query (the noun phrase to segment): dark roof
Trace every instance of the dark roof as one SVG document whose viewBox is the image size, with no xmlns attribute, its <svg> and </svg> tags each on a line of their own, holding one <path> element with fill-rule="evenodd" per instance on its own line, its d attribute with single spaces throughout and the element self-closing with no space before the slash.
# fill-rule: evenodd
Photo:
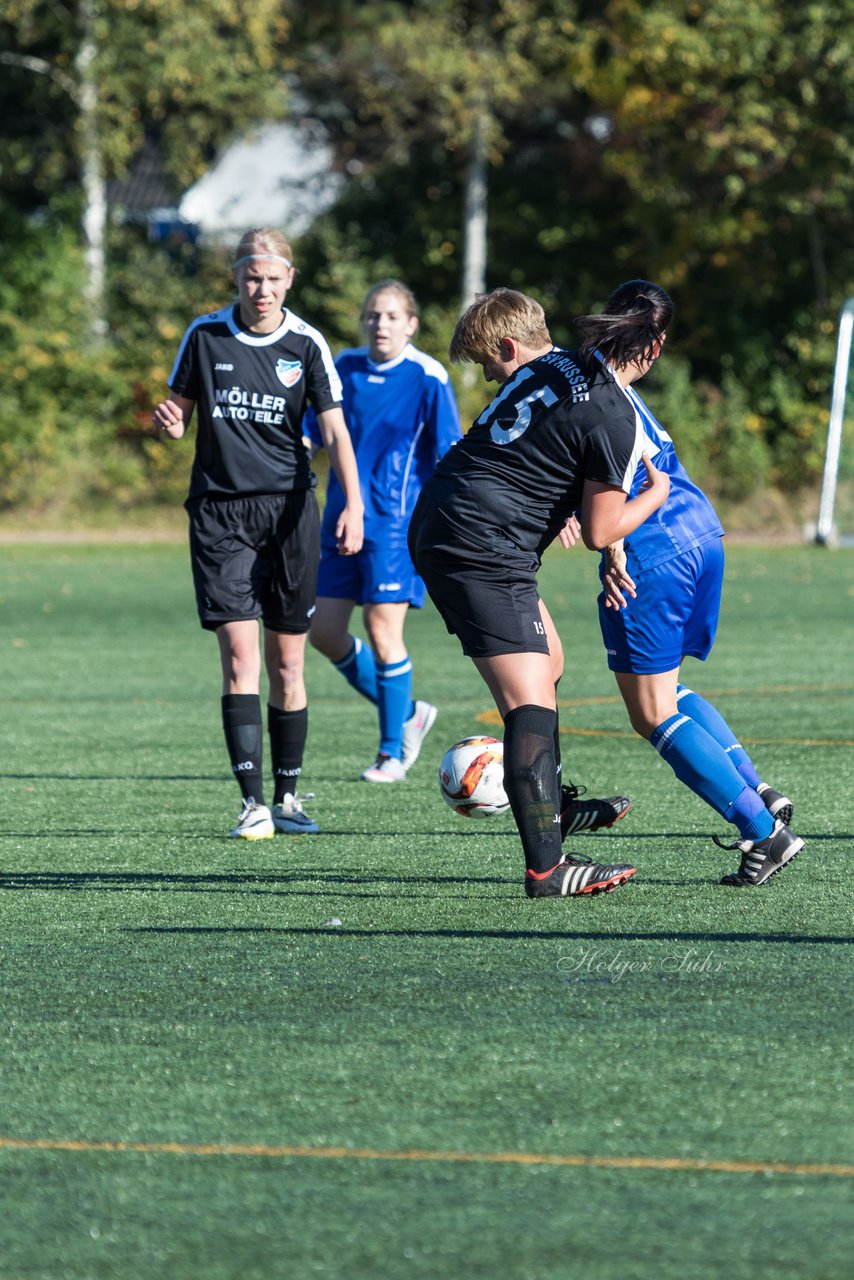
<svg viewBox="0 0 854 1280">
<path fill-rule="evenodd" d="M 147 140 L 135 157 L 125 178 L 107 182 L 107 197 L 110 204 L 122 206 L 131 212 L 146 212 L 152 209 L 177 206 L 182 193 L 175 182 L 165 173 L 161 157 L 155 144 Z"/>
</svg>

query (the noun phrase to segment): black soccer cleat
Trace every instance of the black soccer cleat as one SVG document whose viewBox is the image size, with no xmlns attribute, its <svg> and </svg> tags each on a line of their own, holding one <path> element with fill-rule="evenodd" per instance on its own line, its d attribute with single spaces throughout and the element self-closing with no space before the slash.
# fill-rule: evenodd
<svg viewBox="0 0 854 1280">
<path fill-rule="evenodd" d="M 793 804 L 788 797 L 764 783 L 760 783 L 756 788 L 760 797 L 773 817 L 780 820 L 786 826 L 790 825 L 793 814 Z"/>
<path fill-rule="evenodd" d="M 771 834 L 762 841 L 738 840 L 728 845 L 715 838 L 715 842 L 724 848 L 738 848 L 742 854 L 739 870 L 723 877 L 719 883 L 733 887 L 756 887 L 764 885 L 774 875 L 798 855 L 804 846 L 804 841 L 778 819 Z"/>
<path fill-rule="evenodd" d="M 586 789 L 570 784 L 561 788 L 560 828 L 562 840 L 566 840 L 569 835 L 584 831 L 595 831 L 604 827 L 610 827 L 623 817 L 630 807 L 631 801 L 626 797 L 616 796 L 603 799 L 595 798 L 581 799 Z"/>
<path fill-rule="evenodd" d="M 593 863 L 592 859 L 575 855 L 563 855 L 560 861 L 550 872 L 538 873 L 528 870 L 525 877 L 525 892 L 529 898 L 592 895 L 610 892 L 636 874 L 635 868 L 628 865 L 605 865 Z"/>
</svg>

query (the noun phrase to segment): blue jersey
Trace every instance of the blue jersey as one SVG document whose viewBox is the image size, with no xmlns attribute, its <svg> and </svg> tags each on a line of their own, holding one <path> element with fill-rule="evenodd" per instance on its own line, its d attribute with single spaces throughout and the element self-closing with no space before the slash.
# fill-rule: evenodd
<svg viewBox="0 0 854 1280">
<path fill-rule="evenodd" d="M 405 530 L 420 490 L 442 456 L 461 436 L 459 415 L 447 371 L 438 361 L 408 344 L 396 359 L 376 364 L 364 348 L 345 350 L 334 362 L 343 386 L 343 409 L 356 456 L 365 511 L 365 541 L 370 543 L 373 533 L 397 524 Z M 324 516 L 324 531 L 333 530 L 346 502 L 337 476 L 330 474 Z M 320 446 L 322 441 L 314 412 L 310 410 L 303 423 L 303 433 Z"/>
<path fill-rule="evenodd" d="M 670 492 L 665 503 L 624 540 L 628 572 L 632 576 L 661 564 L 712 539 L 723 536 L 724 531 L 714 509 L 706 496 L 690 478 L 677 457 L 672 438 L 655 418 L 636 392 L 630 386 L 622 390 L 634 409 L 639 428 L 645 438 L 643 449 L 658 469 L 670 476 Z M 636 467 L 629 494 L 630 498 L 638 495 L 646 478 L 646 471 L 642 461 Z"/>
</svg>

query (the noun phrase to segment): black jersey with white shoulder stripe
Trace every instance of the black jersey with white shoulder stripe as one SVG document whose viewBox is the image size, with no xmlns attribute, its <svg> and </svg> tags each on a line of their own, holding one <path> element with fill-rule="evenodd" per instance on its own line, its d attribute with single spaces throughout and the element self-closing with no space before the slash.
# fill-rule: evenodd
<svg viewBox="0 0 854 1280">
<path fill-rule="evenodd" d="M 302 419 L 308 402 L 319 414 L 342 403 L 341 383 L 328 345 L 320 332 L 286 309 L 280 326 L 270 334 L 257 334 L 239 326 L 237 305 L 195 319 L 183 337 L 168 383 L 173 392 L 196 402 L 197 441 L 188 497 L 229 497 L 289 492 L 310 487 L 314 482 L 308 454 L 302 441 Z"/>
<path fill-rule="evenodd" d="M 568 516 L 580 507 L 585 479 L 619 487 L 628 494 L 645 438 L 628 401 L 610 371 L 597 362 L 583 363 L 577 353 L 556 348 L 516 370 L 461 440 L 445 454 L 425 489 L 426 501 L 454 531 L 460 551 L 472 546 L 496 556 L 539 558 L 558 533 Z"/>
</svg>

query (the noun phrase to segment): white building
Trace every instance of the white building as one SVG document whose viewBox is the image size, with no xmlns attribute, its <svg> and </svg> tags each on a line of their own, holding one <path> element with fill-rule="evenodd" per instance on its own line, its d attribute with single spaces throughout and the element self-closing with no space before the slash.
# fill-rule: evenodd
<svg viewBox="0 0 854 1280">
<path fill-rule="evenodd" d="M 205 239 L 232 238 L 249 227 L 273 225 L 293 236 L 299 235 L 321 213 L 333 203 L 344 179 L 332 171 L 332 153 L 314 123 L 286 123 L 260 126 L 227 148 L 208 172 L 182 196 L 177 211 L 181 221 L 196 226 Z"/>
</svg>

